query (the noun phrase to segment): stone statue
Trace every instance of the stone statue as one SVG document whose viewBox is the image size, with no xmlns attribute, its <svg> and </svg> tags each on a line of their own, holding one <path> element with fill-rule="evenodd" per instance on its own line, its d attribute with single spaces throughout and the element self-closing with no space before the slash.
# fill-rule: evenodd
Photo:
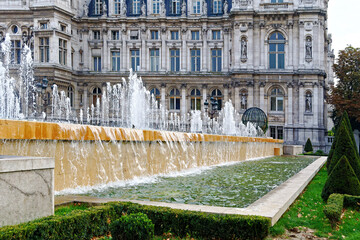
<svg viewBox="0 0 360 240">
<path fill-rule="evenodd" d="M 105 1 L 104 0 L 102 6 L 103 16 L 106 16 L 107 14 L 107 6 Z"/>
<path fill-rule="evenodd" d="M 87 17 L 88 15 L 88 5 L 85 3 L 83 6 L 84 11 L 84 15 L 82 16 Z"/>
<path fill-rule="evenodd" d="M 186 2 L 187 1 L 183 0 L 182 5 L 182 10 L 181 14 L 182 16 L 186 16 Z"/>
<path fill-rule="evenodd" d="M 306 41 L 305 47 L 306 49 L 306 58 L 312 58 L 312 42 L 310 37 L 308 37 Z"/>
<path fill-rule="evenodd" d="M 241 58 L 242 58 L 246 59 L 247 57 L 247 42 L 245 38 L 242 38 L 241 41 Z"/>
<path fill-rule="evenodd" d="M 126 2 L 127 1 L 123 0 L 122 3 L 121 15 L 124 16 L 126 16 L 127 12 L 127 9 Z"/>
<path fill-rule="evenodd" d="M 202 8 L 203 12 L 203 16 L 204 14 L 206 16 L 208 11 L 207 10 L 207 4 L 206 0 L 203 0 Z"/>
<path fill-rule="evenodd" d="M 146 16 L 146 5 L 144 0 L 141 7 L 141 14 L 142 16 Z"/>
<path fill-rule="evenodd" d="M 243 95 L 241 97 L 241 107 L 242 109 L 246 109 L 246 97 L 247 96 Z"/>
<path fill-rule="evenodd" d="M 226 16 L 228 13 L 228 1 L 226 0 L 224 2 L 223 11 Z"/>
<path fill-rule="evenodd" d="M 165 6 L 165 2 L 164 1 L 165 1 L 165 0 L 160 3 L 161 11 L 161 16 L 165 17 L 164 16 L 166 15 L 165 10 L 166 12 Z"/>
<path fill-rule="evenodd" d="M 312 110 L 312 106 L 311 95 L 306 95 L 305 106 L 305 111 L 307 112 L 311 112 Z"/>
</svg>

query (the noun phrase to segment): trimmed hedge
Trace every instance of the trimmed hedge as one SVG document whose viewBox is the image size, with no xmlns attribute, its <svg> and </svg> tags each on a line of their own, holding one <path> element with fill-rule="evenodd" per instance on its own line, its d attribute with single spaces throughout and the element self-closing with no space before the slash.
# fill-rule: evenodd
<svg viewBox="0 0 360 240">
<path fill-rule="evenodd" d="M 337 163 L 327 180 L 322 191 L 321 196 L 325 202 L 331 194 L 335 193 L 355 195 L 360 195 L 360 183 L 354 171 L 348 161 L 346 156 L 344 155 Z"/>
<path fill-rule="evenodd" d="M 305 145 L 304 150 L 306 152 L 313 152 L 313 148 L 310 138 L 308 138 Z"/>
<path fill-rule="evenodd" d="M 155 225 L 155 235 L 161 235 L 165 232 L 170 232 L 178 236 L 183 237 L 187 235 L 207 239 L 264 239 L 268 235 L 271 222 L 269 218 L 254 216 L 208 214 L 200 212 L 177 210 L 168 208 L 151 206 L 145 206 L 133 203 L 119 202 L 113 202 L 104 205 L 91 208 L 84 210 L 75 210 L 64 216 L 52 216 L 43 218 L 30 222 L 13 226 L 8 226 L 0 228 L 0 240 L 16 239 L 21 240 L 45 239 L 58 240 L 69 239 L 88 240 L 96 236 L 102 236 L 108 234 L 110 223 L 121 217 L 124 213 L 128 214 L 141 212 L 147 215 Z"/>
<path fill-rule="evenodd" d="M 360 208 L 360 196 L 356 196 L 350 195 L 345 194 L 344 197 L 344 207 L 347 207 L 358 208 L 356 209 Z"/>
<path fill-rule="evenodd" d="M 327 218 L 329 219 L 332 226 L 333 227 L 335 227 L 337 222 L 340 220 L 341 215 L 344 203 L 344 195 L 340 194 L 331 194 L 329 198 L 328 199 L 327 204 L 324 209 L 324 213 Z"/>
</svg>

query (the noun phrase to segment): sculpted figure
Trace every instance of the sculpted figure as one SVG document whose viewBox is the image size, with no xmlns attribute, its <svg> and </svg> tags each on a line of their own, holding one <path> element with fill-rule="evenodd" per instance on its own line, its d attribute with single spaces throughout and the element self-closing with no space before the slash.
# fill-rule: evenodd
<svg viewBox="0 0 360 240">
<path fill-rule="evenodd" d="M 103 12 L 103 16 L 106 15 L 107 15 L 107 6 L 104 0 L 103 3 L 102 8 Z"/>
<path fill-rule="evenodd" d="M 185 0 L 183 0 L 182 6 L 182 10 L 181 14 L 182 16 L 186 16 L 186 4 Z"/>
<path fill-rule="evenodd" d="M 142 16 L 146 16 L 146 8 L 145 1 L 143 1 L 141 8 L 141 12 Z"/>
<path fill-rule="evenodd" d="M 208 11 L 207 10 L 207 4 L 206 0 L 203 0 L 203 5 L 202 3 L 203 10 L 202 8 L 203 12 L 203 16 L 204 14 L 206 16 Z"/>
<path fill-rule="evenodd" d="M 83 5 L 84 13 L 84 17 L 87 17 L 88 15 L 88 6 L 86 3 Z"/>
<path fill-rule="evenodd" d="M 312 58 L 312 42 L 310 37 L 308 37 L 306 41 L 305 47 L 306 49 L 306 58 Z"/>
<path fill-rule="evenodd" d="M 160 5 L 161 9 L 161 16 L 163 16 L 164 18 L 165 14 L 165 10 L 166 12 L 165 5 L 164 1 L 162 1 Z"/>
<path fill-rule="evenodd" d="M 241 43 L 241 58 L 247 58 L 247 43 L 245 38 L 242 38 Z"/>
<path fill-rule="evenodd" d="M 224 14 L 227 15 L 228 11 L 228 2 L 229 1 L 225 0 L 224 4 L 223 9 Z"/>
<path fill-rule="evenodd" d="M 122 3 L 121 15 L 124 16 L 126 16 L 127 12 L 126 2 L 127 1 L 123 0 Z"/>
</svg>

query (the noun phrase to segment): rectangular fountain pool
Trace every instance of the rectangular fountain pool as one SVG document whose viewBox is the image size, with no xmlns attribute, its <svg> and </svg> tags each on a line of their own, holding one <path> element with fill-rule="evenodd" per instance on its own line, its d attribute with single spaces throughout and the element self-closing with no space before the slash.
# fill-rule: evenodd
<svg viewBox="0 0 360 240">
<path fill-rule="evenodd" d="M 211 167 L 187 171 L 170 175 L 166 175 L 137 180 L 126 182 L 113 183 L 107 186 L 91 190 L 85 195 L 97 197 L 118 198 L 133 200 L 142 200 L 203 205 L 244 208 L 254 202 L 313 162 L 315 158 L 306 157 L 284 156 L 251 161 L 246 161 L 238 163 Z"/>
</svg>

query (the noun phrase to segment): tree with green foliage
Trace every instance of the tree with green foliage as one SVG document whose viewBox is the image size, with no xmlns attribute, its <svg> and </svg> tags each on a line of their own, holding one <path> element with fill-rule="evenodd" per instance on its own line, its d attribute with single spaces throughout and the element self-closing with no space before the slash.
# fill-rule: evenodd
<svg viewBox="0 0 360 240">
<path fill-rule="evenodd" d="M 313 148 L 310 138 L 308 138 L 305 145 L 304 150 L 306 152 L 312 152 L 313 150 Z"/>
<path fill-rule="evenodd" d="M 360 101 L 358 101 L 360 98 L 360 48 L 356 48 L 349 46 L 343 50 L 339 51 L 338 57 L 333 67 L 336 76 L 339 80 L 336 86 L 332 87 L 330 95 L 327 98 L 327 102 L 335 107 L 334 108 L 332 116 L 335 126 L 339 121 L 342 115 L 346 110 L 349 115 L 350 120 L 352 129 L 360 129 Z"/>
<path fill-rule="evenodd" d="M 333 170 L 329 176 L 324 186 L 321 196 L 325 202 L 330 195 L 334 193 L 354 195 L 360 195 L 360 184 L 359 180 L 349 162 L 346 156 L 342 156 L 335 166 Z"/>
<path fill-rule="evenodd" d="M 360 177 L 360 161 L 358 153 L 356 151 L 353 143 L 348 129 L 347 128 L 345 121 L 342 121 L 340 126 L 338 130 L 336 143 L 328 169 L 327 168 L 329 176 L 333 170 L 333 169 L 337 164 L 341 157 L 344 155 L 346 156 L 356 175 L 356 176 Z"/>
</svg>

